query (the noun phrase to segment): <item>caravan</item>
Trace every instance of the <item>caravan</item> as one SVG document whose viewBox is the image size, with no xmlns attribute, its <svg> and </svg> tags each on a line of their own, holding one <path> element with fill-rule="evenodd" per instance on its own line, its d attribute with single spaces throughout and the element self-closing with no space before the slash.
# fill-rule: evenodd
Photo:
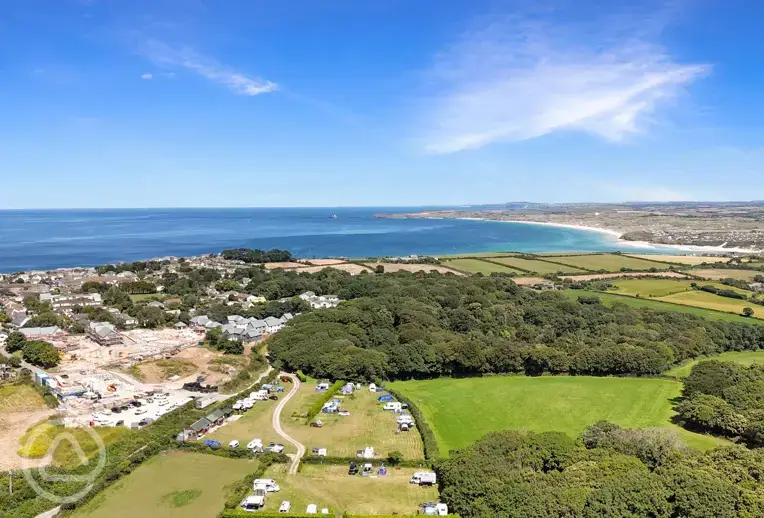
<svg viewBox="0 0 764 518">
<path fill-rule="evenodd" d="M 383 410 L 396 412 L 399 412 L 404 408 L 402 403 L 394 401 L 392 401 L 385 403 L 383 407 Z"/>
</svg>

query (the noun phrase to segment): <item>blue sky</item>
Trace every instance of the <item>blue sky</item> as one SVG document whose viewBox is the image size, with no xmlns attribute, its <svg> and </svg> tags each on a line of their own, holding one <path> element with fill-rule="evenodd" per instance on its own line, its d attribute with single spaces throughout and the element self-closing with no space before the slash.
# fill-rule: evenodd
<svg viewBox="0 0 764 518">
<path fill-rule="evenodd" d="M 761 31 L 764 3 L 739 0 L 632 1 L 332 0 L 0 0 L 0 208 L 252 206 L 371 206 L 493 203 L 507 201 L 743 200 L 764 198 L 764 37 Z"/>
</svg>

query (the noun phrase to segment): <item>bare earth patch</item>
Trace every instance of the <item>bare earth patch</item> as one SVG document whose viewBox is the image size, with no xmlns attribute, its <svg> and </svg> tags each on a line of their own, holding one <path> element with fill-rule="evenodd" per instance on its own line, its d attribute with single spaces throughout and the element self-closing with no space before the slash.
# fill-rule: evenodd
<svg viewBox="0 0 764 518">
<path fill-rule="evenodd" d="M 286 269 L 290 269 L 299 268 L 304 266 L 304 264 L 296 262 L 273 262 L 269 263 L 265 263 L 264 266 L 267 270 L 270 270 L 279 268 Z"/>
<path fill-rule="evenodd" d="M 325 266 L 332 265 L 345 264 L 346 261 L 339 259 L 304 259 L 299 261 L 308 265 L 319 266 Z"/>
<path fill-rule="evenodd" d="M 729 258 L 725 257 L 694 256 L 688 255 L 663 255 L 641 254 L 628 254 L 629 257 L 633 257 L 650 260 L 669 262 L 690 265 L 699 265 L 705 263 L 720 263 L 729 261 Z"/>
<path fill-rule="evenodd" d="M 383 266 L 385 272 L 395 272 L 399 271 L 418 272 L 420 271 L 427 272 L 435 271 L 442 274 L 448 273 L 452 273 L 460 276 L 464 276 L 464 273 L 439 265 L 429 264 L 388 263 L 378 263 L 367 263 L 371 268 L 375 268 L 379 265 Z"/>
<path fill-rule="evenodd" d="M 318 266 L 304 267 L 299 269 L 299 272 L 303 272 L 314 273 L 318 272 L 326 268 L 331 268 L 348 272 L 352 275 L 357 275 L 364 271 L 368 272 L 372 271 L 362 266 L 357 264 L 349 263 L 344 263 L 342 264 L 338 264 L 327 266 Z"/>
<path fill-rule="evenodd" d="M 547 280 L 539 277 L 516 277 L 511 280 L 521 286 L 530 286 L 541 283 L 548 282 Z"/>
<path fill-rule="evenodd" d="M 733 278 L 748 281 L 752 281 L 756 275 L 764 275 L 764 272 L 752 270 L 720 269 L 700 269 L 689 272 L 699 277 L 714 280 L 718 280 L 726 278 Z"/>
</svg>

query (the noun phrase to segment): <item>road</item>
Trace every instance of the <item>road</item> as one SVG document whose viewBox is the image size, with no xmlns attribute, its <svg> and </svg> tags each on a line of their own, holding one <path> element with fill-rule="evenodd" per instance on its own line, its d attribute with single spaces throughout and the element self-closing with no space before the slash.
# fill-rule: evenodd
<svg viewBox="0 0 764 518">
<path fill-rule="evenodd" d="M 281 372 L 279 377 L 289 377 L 292 381 L 293 386 L 289 393 L 280 400 L 273 413 L 272 418 L 272 426 L 277 433 L 288 442 L 295 446 L 297 451 L 288 470 L 288 474 L 296 474 L 300 461 L 306 450 L 305 446 L 290 436 L 282 429 L 280 421 L 281 412 L 287 403 L 296 393 L 300 389 L 301 382 L 295 375 Z"/>
</svg>

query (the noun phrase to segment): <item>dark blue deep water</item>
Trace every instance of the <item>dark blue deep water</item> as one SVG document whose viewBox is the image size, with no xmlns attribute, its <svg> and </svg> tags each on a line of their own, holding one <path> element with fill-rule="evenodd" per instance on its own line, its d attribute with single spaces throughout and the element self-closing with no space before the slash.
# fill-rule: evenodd
<svg viewBox="0 0 764 518">
<path fill-rule="evenodd" d="M 490 251 L 602 251 L 619 249 L 613 237 L 598 232 L 513 223 L 456 220 L 395 220 L 373 218 L 374 213 L 401 212 L 405 209 L 363 208 L 311 209 L 149 209 L 0 211 L 0 272 L 79 266 L 91 266 L 122 261 L 130 261 L 170 255 L 185 256 L 221 251 L 226 248 L 238 247 L 287 249 L 299 257 L 347 256 L 351 257 L 462 253 Z"/>
</svg>

